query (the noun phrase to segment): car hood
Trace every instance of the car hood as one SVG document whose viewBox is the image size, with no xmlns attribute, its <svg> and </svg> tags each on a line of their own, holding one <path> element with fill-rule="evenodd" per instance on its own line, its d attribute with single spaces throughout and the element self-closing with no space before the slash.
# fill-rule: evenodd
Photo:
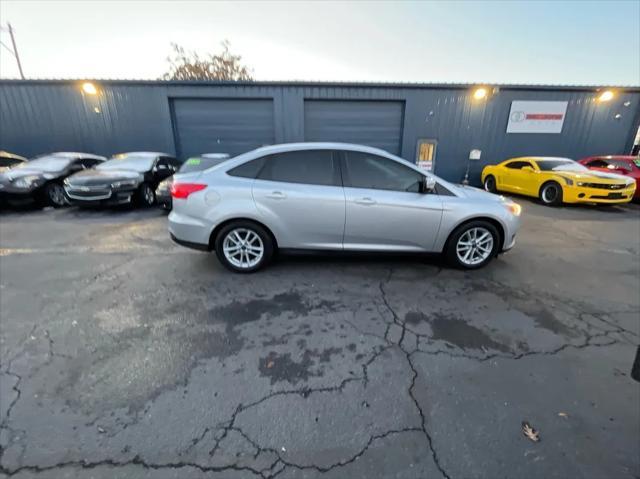
<svg viewBox="0 0 640 479">
<path fill-rule="evenodd" d="M 619 183 L 625 183 L 630 182 L 628 178 L 622 175 L 611 173 L 596 171 L 565 171 L 559 170 L 552 173 L 575 180 L 580 181 L 603 180 L 611 181 Z"/>
<path fill-rule="evenodd" d="M 504 198 L 501 196 L 496 194 L 490 193 L 482 189 L 471 186 L 465 185 L 453 185 L 456 191 L 460 193 L 463 196 L 469 198 L 481 200 L 499 201 L 503 201 Z"/>
<path fill-rule="evenodd" d="M 39 169 L 34 169 L 22 167 L 20 168 L 11 168 L 0 173 L 0 182 L 5 183 L 11 183 L 20 178 L 28 176 L 37 176 L 49 180 L 64 176 L 65 170 L 57 171 L 48 171 L 46 172 Z"/>
<path fill-rule="evenodd" d="M 115 181 L 130 180 L 142 181 L 142 175 L 137 172 L 129 170 L 109 170 L 89 169 L 74 174 L 67 178 L 67 183 L 71 185 L 81 186 L 85 186 L 109 184 Z"/>
</svg>

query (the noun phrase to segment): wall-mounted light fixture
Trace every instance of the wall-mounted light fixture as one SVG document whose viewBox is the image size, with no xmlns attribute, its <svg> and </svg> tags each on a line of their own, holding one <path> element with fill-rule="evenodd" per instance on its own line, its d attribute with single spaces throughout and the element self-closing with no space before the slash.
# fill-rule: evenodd
<svg viewBox="0 0 640 479">
<path fill-rule="evenodd" d="M 610 90 L 605 90 L 599 95 L 598 100 L 600 102 L 607 102 L 614 98 L 614 92 Z"/>
<path fill-rule="evenodd" d="M 478 101 L 486 99 L 488 95 L 488 91 L 487 88 L 483 87 L 479 87 L 474 90 L 473 94 L 473 98 Z"/>
<path fill-rule="evenodd" d="M 82 85 L 82 91 L 87 94 L 90 95 L 95 95 L 99 92 L 98 91 L 94 84 L 90 82 L 84 82 Z"/>
</svg>

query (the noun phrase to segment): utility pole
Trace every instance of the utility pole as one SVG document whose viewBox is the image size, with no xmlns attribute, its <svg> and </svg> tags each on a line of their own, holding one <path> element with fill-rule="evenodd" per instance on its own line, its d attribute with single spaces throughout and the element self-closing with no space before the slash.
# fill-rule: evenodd
<svg viewBox="0 0 640 479">
<path fill-rule="evenodd" d="M 12 49 L 9 49 L 5 44 L 0 42 L 11 54 L 15 57 L 21 78 L 24 80 L 25 78 L 22 68 L 21 62 L 19 56 L 15 39 L 12 27 L 10 23 L 7 23 L 7 27 L 9 34 L 11 38 L 12 45 Z"/>
</svg>

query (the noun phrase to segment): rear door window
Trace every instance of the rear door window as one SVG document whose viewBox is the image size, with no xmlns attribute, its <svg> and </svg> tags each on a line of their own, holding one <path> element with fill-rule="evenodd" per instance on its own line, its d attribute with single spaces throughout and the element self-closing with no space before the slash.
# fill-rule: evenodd
<svg viewBox="0 0 640 479">
<path fill-rule="evenodd" d="M 301 150 L 299 151 L 285 152 L 267 156 L 263 167 L 258 175 L 258 179 L 280 182 L 330 186 L 341 186 L 336 156 L 332 150 Z"/>
</svg>

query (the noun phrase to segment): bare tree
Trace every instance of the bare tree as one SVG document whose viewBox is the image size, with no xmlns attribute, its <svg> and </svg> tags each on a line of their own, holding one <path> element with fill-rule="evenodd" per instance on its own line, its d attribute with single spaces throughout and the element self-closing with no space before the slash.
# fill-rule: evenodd
<svg viewBox="0 0 640 479">
<path fill-rule="evenodd" d="M 222 52 L 214 54 L 209 54 L 202 58 L 194 51 L 187 51 L 182 47 L 175 43 L 170 44 L 174 53 L 166 58 L 170 66 L 169 71 L 161 77 L 165 80 L 230 80 L 234 81 L 245 80 L 253 80 L 249 68 L 242 64 L 240 55 L 233 55 L 230 51 L 230 44 L 226 39 L 221 44 L 222 48 Z"/>
</svg>

